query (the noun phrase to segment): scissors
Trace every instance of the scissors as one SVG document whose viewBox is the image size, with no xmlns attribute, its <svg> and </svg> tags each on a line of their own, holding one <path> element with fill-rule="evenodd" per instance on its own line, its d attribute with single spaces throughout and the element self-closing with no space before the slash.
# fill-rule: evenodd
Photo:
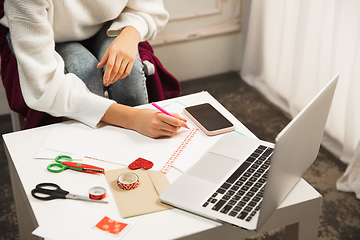
<svg viewBox="0 0 360 240">
<path fill-rule="evenodd" d="M 37 185 L 36 185 L 35 189 L 32 190 L 31 193 L 34 198 L 41 200 L 47 200 L 45 201 L 56 199 L 69 199 L 87 201 L 95 202 L 100 203 L 108 203 L 107 201 L 101 200 L 94 200 L 88 197 L 69 193 L 69 192 L 62 189 L 56 184 L 52 183 L 41 183 Z"/>
<path fill-rule="evenodd" d="M 55 158 L 56 163 L 49 164 L 47 167 L 48 171 L 56 173 L 61 172 L 69 168 L 78 171 L 89 173 L 98 174 L 96 173 L 104 174 L 105 172 L 103 168 L 100 168 L 95 166 L 74 162 L 72 162 L 72 158 L 70 156 L 64 155 L 60 155 Z M 61 159 L 65 159 L 65 161 L 61 161 Z"/>
</svg>

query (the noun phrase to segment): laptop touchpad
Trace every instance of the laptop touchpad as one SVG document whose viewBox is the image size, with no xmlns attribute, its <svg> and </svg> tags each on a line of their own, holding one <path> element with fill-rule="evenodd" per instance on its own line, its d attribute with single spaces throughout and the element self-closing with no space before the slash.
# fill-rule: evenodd
<svg viewBox="0 0 360 240">
<path fill-rule="evenodd" d="M 238 160 L 209 152 L 194 165 L 187 173 L 189 175 L 194 176 L 211 182 L 218 183 L 238 162 Z"/>
</svg>

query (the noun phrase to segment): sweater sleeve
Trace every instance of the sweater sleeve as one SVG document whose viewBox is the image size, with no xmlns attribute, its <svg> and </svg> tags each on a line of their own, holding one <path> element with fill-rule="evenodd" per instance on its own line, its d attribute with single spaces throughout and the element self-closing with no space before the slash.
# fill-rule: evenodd
<svg viewBox="0 0 360 240">
<path fill-rule="evenodd" d="M 46 0 L 15 0 L 5 2 L 5 8 L 7 20 L 9 26 L 13 47 L 17 61 L 21 89 L 25 101 L 28 106 L 35 110 L 46 112 L 54 116 L 63 116 L 80 121 L 92 127 L 97 125 L 108 108 L 114 101 L 98 96 L 90 92 L 82 80 L 73 74 L 64 74 L 64 63 L 62 58 L 55 50 L 55 45 L 53 32 L 51 23 L 48 20 L 47 12 L 48 4 Z"/>
<path fill-rule="evenodd" d="M 129 0 L 126 6 L 118 18 L 114 20 L 108 31 L 108 36 L 117 36 L 124 27 L 128 26 L 132 26 L 139 31 L 142 41 L 152 40 L 160 30 L 164 28 L 169 18 L 169 14 L 165 9 L 162 0 Z"/>
</svg>

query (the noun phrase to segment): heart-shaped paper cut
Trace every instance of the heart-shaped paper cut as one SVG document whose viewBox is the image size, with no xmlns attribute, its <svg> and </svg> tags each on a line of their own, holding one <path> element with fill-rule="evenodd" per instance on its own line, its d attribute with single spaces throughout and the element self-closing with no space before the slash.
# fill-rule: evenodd
<svg viewBox="0 0 360 240">
<path fill-rule="evenodd" d="M 137 159 L 128 166 L 128 168 L 133 170 L 141 168 L 147 169 L 151 169 L 153 166 L 154 165 L 153 162 L 147 160 L 139 157 L 138 159 Z"/>
</svg>

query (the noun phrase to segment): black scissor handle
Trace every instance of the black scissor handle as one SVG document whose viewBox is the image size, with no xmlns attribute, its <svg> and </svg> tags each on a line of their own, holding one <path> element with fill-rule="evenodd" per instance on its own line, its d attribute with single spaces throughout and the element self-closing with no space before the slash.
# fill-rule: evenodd
<svg viewBox="0 0 360 240">
<path fill-rule="evenodd" d="M 36 185 L 35 189 L 32 190 L 31 193 L 34 198 L 41 200 L 51 200 L 59 198 L 61 198 L 65 199 L 67 194 L 69 193 L 69 192 L 62 189 L 57 185 L 53 183 L 41 183 L 37 185 Z"/>
</svg>

